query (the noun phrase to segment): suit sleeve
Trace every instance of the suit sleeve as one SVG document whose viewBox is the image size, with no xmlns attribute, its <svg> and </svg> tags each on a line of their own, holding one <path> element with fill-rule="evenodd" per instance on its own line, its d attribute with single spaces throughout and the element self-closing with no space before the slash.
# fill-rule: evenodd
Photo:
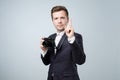
<svg viewBox="0 0 120 80">
<path fill-rule="evenodd" d="M 44 64 L 47 65 L 50 63 L 50 55 L 48 51 L 47 52 L 44 56 L 41 54 L 41 58 Z"/>
<path fill-rule="evenodd" d="M 72 52 L 73 62 L 80 65 L 84 63 L 85 63 L 86 57 L 85 52 L 84 54 L 83 44 L 83 40 L 81 35 L 79 34 L 75 34 L 75 42 L 74 40 L 73 44 L 70 44 L 72 48 Z"/>
<path fill-rule="evenodd" d="M 41 54 L 41 57 L 42 61 L 45 65 L 49 65 L 51 62 L 51 56 L 52 56 L 54 52 L 54 48 L 50 47 L 49 46 L 48 50 L 44 56 Z M 53 35 L 50 35 L 49 38 L 52 38 Z M 54 35 L 55 35 L 55 34 L 54 33 Z"/>
</svg>

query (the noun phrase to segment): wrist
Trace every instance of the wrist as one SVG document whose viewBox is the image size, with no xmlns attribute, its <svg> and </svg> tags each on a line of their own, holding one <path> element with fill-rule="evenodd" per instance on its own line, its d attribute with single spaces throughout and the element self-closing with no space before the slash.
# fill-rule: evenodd
<svg viewBox="0 0 120 80">
<path fill-rule="evenodd" d="M 75 36 L 71 36 L 73 37 L 68 38 L 68 42 L 72 44 L 75 40 Z"/>
</svg>

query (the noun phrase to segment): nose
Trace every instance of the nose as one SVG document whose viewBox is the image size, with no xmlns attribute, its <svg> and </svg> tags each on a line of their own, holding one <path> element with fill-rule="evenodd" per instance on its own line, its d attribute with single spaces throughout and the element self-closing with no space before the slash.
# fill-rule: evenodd
<svg viewBox="0 0 120 80">
<path fill-rule="evenodd" d="M 58 19 L 58 22 L 61 23 L 61 19 Z"/>
</svg>

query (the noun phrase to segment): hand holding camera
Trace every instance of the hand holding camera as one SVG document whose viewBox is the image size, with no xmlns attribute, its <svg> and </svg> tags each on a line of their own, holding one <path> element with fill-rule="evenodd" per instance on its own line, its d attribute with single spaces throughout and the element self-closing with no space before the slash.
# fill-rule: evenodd
<svg viewBox="0 0 120 80">
<path fill-rule="evenodd" d="M 53 47 L 54 48 L 55 47 L 55 43 L 53 39 L 49 38 L 41 38 L 40 47 L 43 51 L 45 51 L 49 48 L 47 47 Z"/>
<path fill-rule="evenodd" d="M 47 48 L 42 45 L 44 41 L 44 38 L 41 38 L 40 43 L 40 47 L 43 52 L 47 51 L 48 48 Z"/>
<path fill-rule="evenodd" d="M 50 47 L 55 47 L 55 44 L 54 39 L 48 38 L 44 38 L 44 43 L 43 41 L 42 45 L 47 48 Z"/>
</svg>

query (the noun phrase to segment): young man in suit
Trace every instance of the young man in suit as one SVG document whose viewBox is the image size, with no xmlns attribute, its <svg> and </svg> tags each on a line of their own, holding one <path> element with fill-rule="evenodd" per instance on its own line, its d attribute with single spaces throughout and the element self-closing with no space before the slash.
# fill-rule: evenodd
<svg viewBox="0 0 120 80">
<path fill-rule="evenodd" d="M 41 55 L 41 58 L 43 62 L 45 65 L 49 65 L 50 63 L 48 74 L 48 80 L 80 80 L 77 70 L 77 64 L 80 65 L 84 63 L 86 58 L 83 47 L 83 43 L 82 36 L 79 34 L 74 32 L 74 30 L 72 26 L 71 20 L 69 18 L 68 10 L 63 6 L 54 6 L 51 10 L 51 15 L 52 21 L 57 31 L 56 33 L 52 34 L 47 38 L 49 38 L 53 39 L 55 43 L 55 46 L 49 46 L 47 47 L 43 45 L 45 38 L 41 38 L 41 40 L 40 47 L 43 52 Z"/>
</svg>

